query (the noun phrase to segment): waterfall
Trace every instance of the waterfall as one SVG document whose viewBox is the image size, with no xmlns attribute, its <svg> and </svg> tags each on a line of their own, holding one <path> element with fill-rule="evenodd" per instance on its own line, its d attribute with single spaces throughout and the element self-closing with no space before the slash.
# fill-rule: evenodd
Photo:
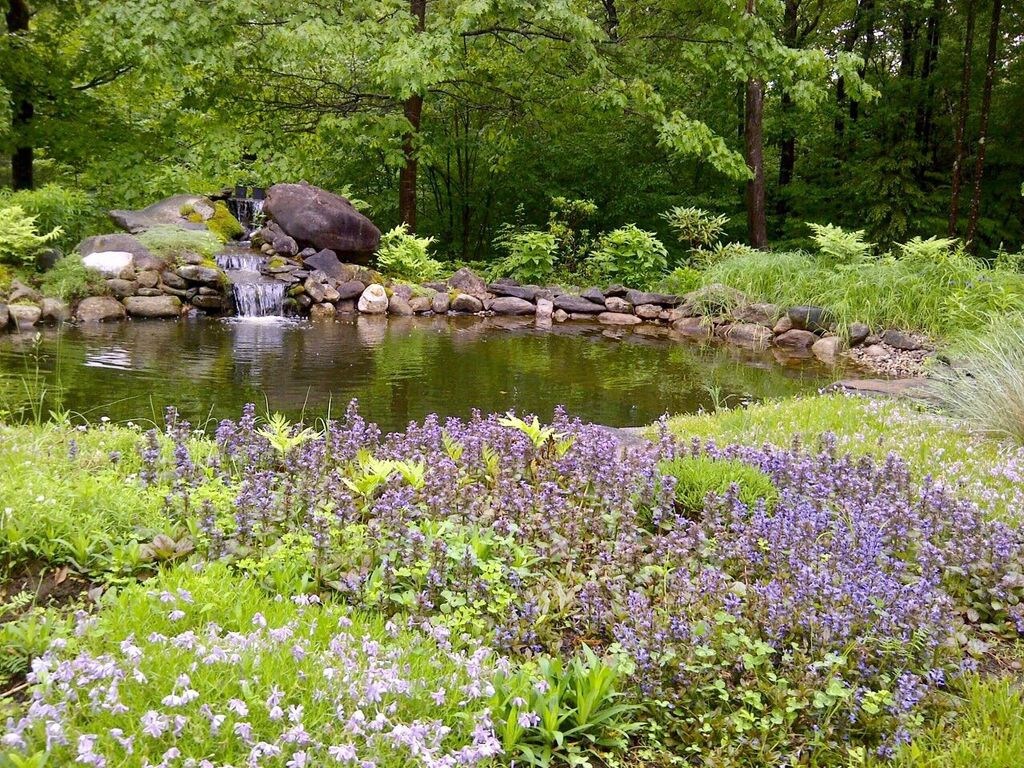
<svg viewBox="0 0 1024 768">
<path fill-rule="evenodd" d="M 215 261 L 220 268 L 225 270 L 232 287 L 232 291 L 238 315 L 242 317 L 269 317 L 282 316 L 284 299 L 287 286 L 283 282 L 263 276 L 261 272 L 267 261 L 266 257 L 256 251 L 226 251 L 216 256 Z"/>
<path fill-rule="evenodd" d="M 264 199 L 243 198 L 235 197 L 228 200 L 230 210 L 242 226 L 247 237 L 262 224 L 262 214 L 264 203 Z"/>
<path fill-rule="evenodd" d="M 265 317 L 282 316 L 286 285 L 282 282 L 273 279 L 265 281 L 249 282 L 234 282 L 232 290 L 239 317 Z"/>
</svg>

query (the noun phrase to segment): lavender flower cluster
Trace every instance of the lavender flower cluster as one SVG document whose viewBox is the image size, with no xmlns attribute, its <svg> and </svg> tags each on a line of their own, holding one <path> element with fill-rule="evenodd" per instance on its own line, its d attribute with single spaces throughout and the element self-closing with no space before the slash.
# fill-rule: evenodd
<svg viewBox="0 0 1024 768">
<path fill-rule="evenodd" d="M 466 421 L 431 418 L 387 437 L 360 417 L 353 404 L 343 419 L 283 450 L 259 428 L 251 406 L 238 422 L 224 421 L 216 431 L 217 456 L 189 459 L 175 450 L 175 467 L 152 467 L 150 471 L 192 482 L 211 475 L 238 492 L 233 507 L 203 516 L 202 527 L 226 558 L 253 558 L 275 550 L 284 535 L 302 535 L 313 581 L 357 604 L 423 618 L 486 638 L 510 653 L 566 652 L 582 641 L 616 654 L 631 671 L 637 699 L 655 703 L 683 739 L 700 739 L 710 726 L 732 732 L 745 748 L 763 754 L 770 733 L 787 732 L 787 760 L 818 750 L 844 752 L 850 739 L 871 742 L 884 752 L 903 739 L 929 692 L 966 664 L 957 644 L 972 594 L 1004 607 L 994 621 L 1007 631 L 1024 632 L 1024 584 L 1018 578 L 1024 558 L 1020 527 L 989 519 L 980 508 L 927 478 L 912 478 L 904 462 L 892 455 L 881 464 L 840 454 L 828 439 L 815 449 L 677 444 L 664 433 L 661 440 L 624 448 L 603 429 L 556 414 L 547 437 L 478 414 Z M 708 499 L 699 516 L 676 506 L 673 479 L 658 472 L 659 462 L 685 455 L 740 460 L 771 476 L 779 494 L 771 506 L 742 503 L 738 489 Z M 781 714 L 766 703 L 765 687 L 782 697 Z"/>
<path fill-rule="evenodd" d="M 60 764 L 90 766 L 136 765 L 145 768 L 169 768 L 353 766 L 357 768 L 413 765 L 435 768 L 488 764 L 502 751 L 492 725 L 487 700 L 494 693 L 489 679 L 503 663 L 484 647 L 471 652 L 453 650 L 445 632 L 428 626 L 386 624 L 384 639 L 370 637 L 341 610 L 323 608 L 315 596 L 294 596 L 295 610 L 278 625 L 259 612 L 251 614 L 248 628 L 229 630 L 205 619 L 203 609 L 186 589 L 154 591 L 148 596 L 160 620 L 180 629 L 173 632 L 150 631 L 144 638 L 129 634 L 118 641 L 80 645 L 61 640 L 35 661 L 28 680 L 34 685 L 23 717 L 8 720 L 0 749 L 49 756 Z M 77 634 L 89 635 L 94 618 L 81 615 Z"/>
</svg>

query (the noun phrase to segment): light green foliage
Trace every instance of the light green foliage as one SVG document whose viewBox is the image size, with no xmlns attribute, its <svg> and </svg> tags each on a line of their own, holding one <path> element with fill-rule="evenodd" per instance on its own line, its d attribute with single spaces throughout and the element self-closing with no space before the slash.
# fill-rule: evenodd
<svg viewBox="0 0 1024 768">
<path fill-rule="evenodd" d="M 670 294 L 683 295 L 695 290 L 701 285 L 702 277 L 700 271 L 692 267 L 678 267 L 669 273 L 658 285 L 659 290 Z"/>
<path fill-rule="evenodd" d="M 495 676 L 493 704 L 495 727 L 507 755 L 530 766 L 574 765 L 583 766 L 605 764 L 605 758 L 627 748 L 629 734 L 640 727 L 632 716 L 637 707 L 620 701 L 621 694 L 615 689 L 619 673 L 614 663 L 597 655 L 584 644 L 581 651 L 567 663 L 556 657 L 542 656 L 509 674 L 500 673 Z"/>
<path fill-rule="evenodd" d="M 691 207 L 675 206 L 660 215 L 676 233 L 680 242 L 687 244 L 692 249 L 700 249 L 715 245 L 719 240 L 728 221 L 728 217 L 723 215 L 715 215 L 701 208 Z"/>
<path fill-rule="evenodd" d="M 294 449 L 311 439 L 318 436 L 317 432 L 311 428 L 304 428 L 291 424 L 287 418 L 281 413 L 275 413 L 266 418 L 266 426 L 259 429 L 258 434 L 265 438 L 279 455 L 283 458 Z"/>
<path fill-rule="evenodd" d="M 777 499 L 777 491 L 770 477 L 757 468 L 738 460 L 716 459 L 704 456 L 692 457 L 683 457 L 659 463 L 659 472 L 675 479 L 675 501 L 686 514 L 699 515 L 703 509 L 709 495 L 723 496 L 735 485 L 740 500 L 752 510 L 762 499 L 770 512 Z"/>
<path fill-rule="evenodd" d="M 40 290 L 45 296 L 58 297 L 66 301 L 74 301 L 88 296 L 103 295 L 107 293 L 108 288 L 102 274 L 94 270 L 87 269 L 82 262 L 82 257 L 76 253 L 72 253 L 58 261 L 54 267 L 44 273 L 40 281 Z"/>
<path fill-rule="evenodd" d="M 664 246 L 653 233 L 645 231 L 632 224 L 605 234 L 598 241 L 588 263 L 596 275 L 609 282 L 618 282 L 628 286 L 643 289 L 648 288 L 663 276 L 668 266 L 668 254 Z"/>
<path fill-rule="evenodd" d="M 870 259 L 871 254 L 874 244 L 864 241 L 865 230 L 849 231 L 830 224 L 822 225 L 811 223 L 812 238 L 823 256 L 834 265 L 860 264 Z"/>
<path fill-rule="evenodd" d="M 37 217 L 28 214 L 18 205 L 5 205 L 0 208 L 0 262 L 28 267 L 33 267 L 39 254 L 61 236 L 61 230 L 56 228 L 42 234 L 37 227 Z"/>
<path fill-rule="evenodd" d="M 1024 315 L 1006 317 L 992 323 L 970 339 L 961 343 L 959 351 L 966 356 L 966 362 L 955 367 L 937 365 L 932 370 L 936 382 L 934 391 L 943 407 L 952 414 L 979 429 L 999 437 L 1008 437 L 1024 445 Z"/>
<path fill-rule="evenodd" d="M 206 223 L 208 230 L 214 233 L 224 243 L 238 239 L 244 234 L 244 229 L 237 219 L 233 216 L 224 202 L 219 200 L 214 203 L 214 215 Z"/>
<path fill-rule="evenodd" d="M 154 254 L 172 263 L 176 262 L 186 253 L 195 253 L 208 260 L 213 258 L 220 250 L 222 246 L 221 239 L 211 231 L 192 230 L 171 226 L 163 226 L 150 229 L 140 234 L 138 239 Z"/>
<path fill-rule="evenodd" d="M 382 235 L 376 258 L 378 266 L 384 274 L 397 279 L 421 282 L 435 280 L 441 273 L 442 265 L 430 256 L 429 249 L 434 241 L 432 237 L 418 237 L 409 233 L 407 225 L 403 224 L 390 230 Z"/>
<path fill-rule="evenodd" d="M 507 250 L 507 256 L 496 262 L 488 272 L 492 280 L 504 277 L 512 277 L 522 282 L 543 284 L 550 279 L 555 270 L 558 247 L 557 238 L 551 232 L 533 231 L 525 231 L 512 234 L 501 241 L 501 245 Z"/>
<path fill-rule="evenodd" d="M 18 205 L 29 215 L 36 217 L 36 227 L 41 233 L 60 229 L 60 235 L 51 243 L 65 252 L 70 251 L 81 239 L 103 225 L 104 217 L 93 196 L 81 189 L 53 184 L 46 184 L 33 190 L 23 190 L 16 192 L 0 189 L 0 207 Z"/>
</svg>

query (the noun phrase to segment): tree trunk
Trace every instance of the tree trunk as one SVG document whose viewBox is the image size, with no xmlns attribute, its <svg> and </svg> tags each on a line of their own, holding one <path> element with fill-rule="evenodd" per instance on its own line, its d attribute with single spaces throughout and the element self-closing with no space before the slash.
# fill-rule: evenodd
<svg viewBox="0 0 1024 768">
<path fill-rule="evenodd" d="M 935 93 L 934 74 L 938 59 L 943 0 L 933 0 L 932 7 L 926 22 L 926 44 L 921 74 L 922 94 L 918 94 L 918 107 L 915 125 L 915 133 L 925 152 L 929 152 L 931 148 L 933 129 L 933 106 Z"/>
<path fill-rule="evenodd" d="M 980 212 L 982 185 L 986 149 L 987 131 L 998 50 L 1000 21 L 1002 5 L 1002 0 L 994 0 L 989 35 L 985 75 L 980 116 L 978 145 L 975 163 L 973 192 L 966 236 L 967 247 L 973 250 Z"/>
<path fill-rule="evenodd" d="M 957 236 L 960 202 L 960 195 L 963 175 L 962 170 L 965 157 L 965 132 L 969 115 L 975 21 L 976 15 L 976 0 L 967 0 L 967 11 L 962 70 L 961 85 L 955 134 L 955 148 L 952 172 L 951 195 L 948 229 L 948 237 Z"/>
<path fill-rule="evenodd" d="M 796 148 L 796 133 L 792 124 L 793 102 L 789 93 L 784 91 L 781 97 L 782 125 L 782 137 L 780 143 L 780 160 L 779 164 L 777 212 L 784 222 L 788 208 L 788 186 L 792 180 L 795 166 Z M 798 47 L 798 18 L 800 0 L 786 0 L 784 16 L 783 41 L 787 47 L 794 49 Z"/>
<path fill-rule="evenodd" d="M 414 94 L 403 102 L 403 115 L 411 127 L 403 136 L 403 146 L 404 164 L 400 172 L 399 187 L 399 215 L 402 222 L 407 225 L 410 232 L 416 231 L 418 162 L 415 152 L 415 141 L 421 125 L 423 98 L 422 94 Z M 421 34 L 425 29 L 426 0 L 410 0 L 410 11 L 416 19 L 416 31 Z"/>
<path fill-rule="evenodd" d="M 29 134 L 34 111 L 34 107 L 29 95 L 28 83 L 16 82 L 12 84 L 11 102 L 13 110 L 12 129 L 14 144 L 11 160 L 12 186 L 15 190 L 32 189 L 34 185 L 34 151 Z M 14 35 L 29 31 L 30 12 L 26 0 L 11 0 L 5 16 L 8 35 Z"/>
<path fill-rule="evenodd" d="M 752 175 L 746 186 L 746 203 L 748 218 L 748 235 L 751 247 L 764 249 L 767 245 L 765 202 L 765 180 L 763 154 L 763 110 L 764 84 L 761 79 L 749 76 L 746 83 L 744 129 L 745 159 Z M 749 16 L 756 12 L 756 0 L 747 0 L 746 11 Z"/>
</svg>

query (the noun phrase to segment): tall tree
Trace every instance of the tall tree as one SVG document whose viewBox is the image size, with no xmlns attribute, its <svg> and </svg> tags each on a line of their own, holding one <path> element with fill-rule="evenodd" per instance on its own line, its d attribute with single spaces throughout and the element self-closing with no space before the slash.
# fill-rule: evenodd
<svg viewBox="0 0 1024 768">
<path fill-rule="evenodd" d="M 982 192 L 982 183 L 987 145 L 989 120 L 991 109 L 993 84 L 994 80 L 998 53 L 1002 0 L 994 0 L 990 23 L 985 75 L 979 119 L 979 132 L 975 162 L 972 199 L 965 240 L 969 248 L 974 248 L 979 218 Z"/>
<path fill-rule="evenodd" d="M 960 89 L 955 131 L 954 148 L 948 228 L 948 237 L 957 237 L 961 190 L 966 147 L 965 134 L 969 115 L 975 21 L 976 17 L 976 0 L 967 0 L 964 43 L 962 60 Z"/>
<path fill-rule="evenodd" d="M 22 67 L 16 67 L 14 76 L 9 84 L 12 106 L 12 128 L 13 148 L 11 154 L 11 175 L 12 185 L 15 190 L 34 188 L 34 149 L 30 134 L 35 110 L 30 91 L 31 86 Z M 31 15 L 27 0 L 10 0 L 5 16 L 7 33 L 13 41 L 13 46 L 17 49 L 25 45 L 29 29 Z"/>
<path fill-rule="evenodd" d="M 745 160 L 750 171 L 750 176 L 746 185 L 746 201 L 748 228 L 748 239 L 751 246 L 759 249 L 767 247 L 767 234 L 765 200 L 765 177 L 763 151 L 763 120 L 764 82 L 759 75 L 748 76 L 746 85 L 745 104 L 744 137 Z M 756 13 L 756 0 L 746 0 L 746 14 L 753 17 Z"/>
<path fill-rule="evenodd" d="M 404 163 L 400 171 L 399 188 L 399 216 L 402 222 L 406 224 L 410 231 L 416 231 L 417 215 L 417 198 L 418 164 L 415 145 L 421 125 L 423 105 L 423 94 L 415 91 L 405 99 L 403 105 L 403 114 L 409 125 L 409 129 L 403 136 L 403 151 Z M 424 33 L 426 26 L 426 0 L 410 0 L 410 11 L 415 20 L 415 30 L 418 35 Z"/>
</svg>

